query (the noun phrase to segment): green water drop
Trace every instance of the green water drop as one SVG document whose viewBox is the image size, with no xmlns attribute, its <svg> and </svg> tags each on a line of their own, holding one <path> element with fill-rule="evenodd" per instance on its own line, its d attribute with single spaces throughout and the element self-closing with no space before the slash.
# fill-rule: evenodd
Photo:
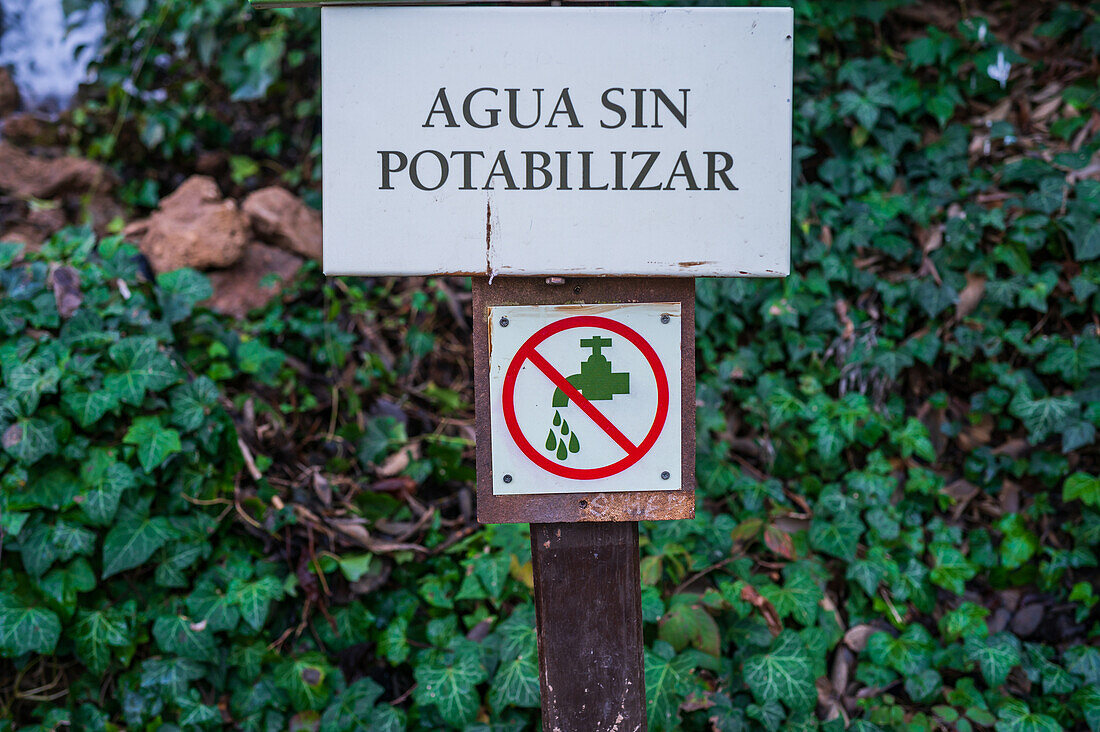
<svg viewBox="0 0 1100 732">
<path fill-rule="evenodd" d="M 553 421 L 553 426 L 557 426 L 561 424 L 562 420 L 560 413 L 556 410 Z"/>
<path fill-rule="evenodd" d="M 570 431 L 567 421 L 563 420 L 561 426 L 561 434 L 564 436 L 568 435 Z"/>
<path fill-rule="evenodd" d="M 563 461 L 567 458 L 568 454 L 567 446 L 565 442 L 561 440 L 558 444 L 556 455 L 559 460 Z"/>
<path fill-rule="evenodd" d="M 557 438 L 552 427 L 549 431 L 547 439 L 545 444 L 545 448 L 550 451 L 555 451 L 557 444 Z"/>
<path fill-rule="evenodd" d="M 570 438 L 568 448 L 570 453 L 577 453 L 579 450 L 579 441 L 575 433 L 573 433 Z"/>
</svg>

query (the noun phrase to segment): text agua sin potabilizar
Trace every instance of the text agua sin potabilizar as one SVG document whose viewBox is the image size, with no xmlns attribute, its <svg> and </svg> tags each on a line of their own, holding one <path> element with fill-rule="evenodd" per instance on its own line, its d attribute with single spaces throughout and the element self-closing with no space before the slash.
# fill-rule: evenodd
<svg viewBox="0 0 1100 732">
<path fill-rule="evenodd" d="M 667 152 L 648 150 L 551 150 L 509 149 L 485 150 L 458 149 L 427 149 L 416 151 L 380 150 L 380 191 L 411 187 L 428 192 L 446 188 L 461 190 L 585 191 L 670 190 L 703 191 L 738 191 L 730 177 L 734 160 L 728 152 L 710 150 Z M 491 129 L 506 126 L 523 130 L 584 128 L 569 88 L 562 89 L 553 105 L 544 104 L 544 89 L 478 87 L 452 103 L 445 87 L 439 89 L 421 127 L 437 129 L 460 128 Z M 690 89 L 674 90 L 610 87 L 601 94 L 599 127 L 604 130 L 635 129 L 688 128 L 688 104 Z"/>
</svg>

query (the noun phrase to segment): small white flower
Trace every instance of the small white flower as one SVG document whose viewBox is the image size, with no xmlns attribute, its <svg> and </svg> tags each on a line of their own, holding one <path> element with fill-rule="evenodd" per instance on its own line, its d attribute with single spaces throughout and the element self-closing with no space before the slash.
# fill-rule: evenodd
<svg viewBox="0 0 1100 732">
<path fill-rule="evenodd" d="M 983 22 L 978 29 L 978 42 L 984 42 L 987 35 L 988 29 L 987 25 Z"/>
<path fill-rule="evenodd" d="M 1003 51 L 998 51 L 997 62 L 987 66 L 987 73 L 990 78 L 998 82 L 1003 90 L 1005 87 L 1011 71 L 1011 64 L 1006 61 Z"/>
</svg>

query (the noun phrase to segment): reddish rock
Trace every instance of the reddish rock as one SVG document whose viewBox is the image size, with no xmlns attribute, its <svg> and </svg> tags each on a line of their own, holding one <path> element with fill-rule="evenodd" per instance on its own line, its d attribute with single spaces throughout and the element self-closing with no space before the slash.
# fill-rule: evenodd
<svg viewBox="0 0 1100 732">
<path fill-rule="evenodd" d="M 67 193 L 81 193 L 94 190 L 102 192 L 111 189 L 116 181 L 113 173 L 107 168 L 97 163 L 77 157 L 44 158 L 33 156 L 6 142 L 0 140 L 0 189 L 21 198 L 51 199 Z"/>
<path fill-rule="evenodd" d="M 15 144 L 24 145 L 47 142 L 46 138 L 53 136 L 54 128 L 46 121 L 37 117 L 33 114 L 24 112 L 11 115 L 5 118 L 0 126 L 3 138 Z"/>
<path fill-rule="evenodd" d="M 0 241 L 17 241 L 24 244 L 29 249 L 36 250 L 53 234 L 69 223 L 65 209 L 57 202 L 35 202 L 33 206 L 19 201 L 19 205 L 13 208 L 5 220 L 0 220 Z"/>
<path fill-rule="evenodd" d="M 0 241 L 5 242 L 12 242 L 23 244 L 26 250 L 30 251 L 34 251 L 40 248 L 46 237 L 36 229 L 25 224 L 18 224 L 0 233 Z"/>
<path fill-rule="evenodd" d="M 303 201 L 284 189 L 277 187 L 269 187 L 252 192 L 242 203 L 242 208 L 249 216 L 254 230 L 259 238 L 273 245 L 307 258 L 319 260 L 321 256 L 321 246 L 322 226 L 320 213 L 306 205 Z"/>
<path fill-rule="evenodd" d="M 150 218 L 132 223 L 123 231 L 127 237 L 137 240 L 139 247 L 157 273 L 187 267 L 203 269 L 229 267 L 240 258 L 248 242 L 248 218 L 239 209 L 235 201 L 223 199 L 214 179 L 203 176 L 192 176 L 174 192 L 160 202 L 160 207 Z"/>
<path fill-rule="evenodd" d="M 0 68 L 0 119 L 19 109 L 21 101 L 19 91 L 11 77 L 10 73 L 4 68 Z"/>
<path fill-rule="evenodd" d="M 214 290 L 214 295 L 204 303 L 212 309 L 228 315 L 243 318 L 249 311 L 263 306 L 280 293 L 284 283 L 292 279 L 302 265 L 302 259 L 281 249 L 253 241 L 247 247 L 241 259 L 230 268 L 209 273 L 209 278 Z M 261 281 L 271 274 L 277 275 L 280 281 L 267 286 L 261 286 Z"/>
<path fill-rule="evenodd" d="M 26 223 L 43 233 L 44 238 L 47 238 L 69 224 L 68 218 L 64 209 L 58 202 L 49 202 L 43 205 L 36 205 L 32 206 L 26 218 Z"/>
</svg>

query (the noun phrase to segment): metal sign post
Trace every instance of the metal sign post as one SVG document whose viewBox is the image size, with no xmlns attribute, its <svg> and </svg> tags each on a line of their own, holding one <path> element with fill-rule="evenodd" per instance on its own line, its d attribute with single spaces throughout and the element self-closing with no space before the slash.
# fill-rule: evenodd
<svg viewBox="0 0 1100 732">
<path fill-rule="evenodd" d="M 572 732 L 643 730 L 646 725 L 637 521 L 694 517 L 694 277 L 781 277 L 789 273 L 793 12 L 784 8 L 399 7 L 369 0 L 253 0 L 267 6 L 329 5 L 322 9 L 323 263 L 327 275 L 472 275 L 477 439 L 477 515 L 482 523 L 530 523 L 544 729 Z"/>
</svg>

